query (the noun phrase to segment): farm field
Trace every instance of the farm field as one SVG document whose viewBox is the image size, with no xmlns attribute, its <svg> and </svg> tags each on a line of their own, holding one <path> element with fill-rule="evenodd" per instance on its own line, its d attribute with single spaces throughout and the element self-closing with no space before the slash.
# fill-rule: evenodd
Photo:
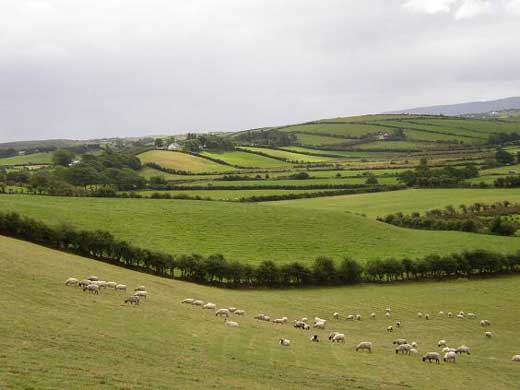
<svg viewBox="0 0 520 390">
<path fill-rule="evenodd" d="M 316 185 L 328 185 L 332 186 L 352 184 L 365 184 L 366 180 L 366 177 L 348 177 L 346 173 L 344 172 L 345 177 L 330 177 L 300 180 L 288 179 L 261 180 L 229 181 L 220 180 L 208 181 L 201 181 L 186 183 L 182 186 L 201 186 L 205 185 L 218 186 L 233 186 L 237 187 L 244 186 L 281 186 L 296 187 Z M 394 177 L 377 177 L 380 184 L 397 184 L 397 179 Z"/>
<path fill-rule="evenodd" d="M 201 155 L 206 156 L 224 161 L 229 164 L 235 165 L 248 168 L 269 168 L 292 167 L 292 164 L 286 162 L 255 154 L 241 151 L 232 151 L 230 152 L 224 152 L 220 153 L 210 152 L 202 152 Z"/>
<path fill-rule="evenodd" d="M 282 264 L 296 260 L 307 263 L 319 256 L 331 256 L 337 261 L 348 255 L 362 261 L 379 257 L 420 257 L 434 253 L 443 254 L 479 248 L 509 253 L 520 249 L 520 238 L 504 237 L 461 232 L 425 231 L 400 228 L 342 211 L 336 207 L 325 208 L 281 207 L 282 202 L 255 204 L 209 201 L 58 197 L 22 195 L 0 195 L 0 209 L 4 211 L 15 211 L 53 225 L 64 223 L 89 230 L 106 229 L 117 237 L 146 248 L 163 251 L 172 254 L 198 253 L 205 255 L 220 253 L 229 259 L 256 264 L 268 258 Z M 336 197 L 319 199 L 325 204 Z M 392 192 L 379 195 L 395 196 Z M 295 200 L 293 204 L 298 205 L 299 200 Z"/>
<path fill-rule="evenodd" d="M 0 300 L 3 321 L 0 321 L 0 387 L 10 389 L 94 388 L 99 389 L 176 389 L 221 387 L 233 389 L 246 388 L 256 389 L 275 388 L 300 389 L 306 387 L 333 389 L 351 387 L 367 389 L 481 389 L 506 390 L 515 389 L 520 380 L 519 363 L 511 362 L 511 356 L 520 353 L 520 340 L 517 336 L 520 284 L 519 276 L 487 280 L 416 283 L 294 290 L 237 290 L 212 288 L 158 277 L 59 252 L 10 238 L 0 237 L 0 282 L 4 288 Z M 145 285 L 150 297 L 138 306 L 124 306 L 125 294 L 107 290 L 96 296 L 84 294 L 79 288 L 64 286 L 63 281 L 72 275 L 81 278 L 92 274 L 130 286 Z M 228 328 L 212 312 L 181 304 L 181 300 L 189 297 L 215 302 L 219 307 L 232 305 L 247 311 L 244 317 L 233 317 L 241 326 L 237 329 Z M 439 339 L 445 339 L 454 347 L 465 344 L 471 347 L 473 354 L 460 356 L 455 364 L 430 364 L 422 362 L 420 356 L 427 351 L 440 351 L 436 344 Z M 251 318 L 261 312 L 276 317 L 286 316 L 290 319 L 318 316 L 329 320 L 327 329 L 308 332 L 295 329 L 291 326 L 256 321 Z M 435 317 L 429 321 L 417 319 L 416 312 L 437 313 L 441 310 L 474 312 L 492 322 L 493 339 L 486 339 L 477 319 L 464 321 Z M 402 337 L 418 342 L 419 356 L 397 356 L 391 341 Z M 333 320 L 332 315 L 336 310 L 342 314 L 362 313 L 362 323 Z M 331 344 L 326 338 L 332 330 L 346 333 L 346 344 Z M 374 353 L 354 352 L 354 346 L 365 339 L 373 343 Z M 389 335 L 383 330 L 398 318 L 403 326 Z M 291 347 L 284 348 L 277 343 L 280 337 L 291 339 Z M 392 307 L 392 320 L 383 319 L 384 307 Z M 314 344 L 309 341 L 310 334 L 318 334 L 323 341 Z M 376 312 L 376 320 L 367 319 L 370 312 Z M 38 284 L 34 282 L 37 269 Z"/>
<path fill-rule="evenodd" d="M 321 135 L 316 134 L 298 133 L 293 133 L 297 138 L 298 142 L 302 145 L 309 146 L 326 146 L 347 144 L 352 141 L 348 139 L 344 138 L 332 137 Z"/>
<path fill-rule="evenodd" d="M 223 172 L 236 170 L 237 169 L 227 165 L 219 164 L 209 160 L 184 153 L 169 151 L 157 150 L 153 150 L 142 153 L 137 156 L 143 164 L 148 163 L 155 163 L 165 168 L 188 171 L 196 173 L 207 172 Z"/>
<path fill-rule="evenodd" d="M 397 212 L 410 213 L 415 211 L 422 212 L 436 208 L 443 208 L 449 205 L 456 207 L 462 204 L 469 205 L 476 202 L 485 203 L 508 200 L 512 202 L 520 202 L 520 189 L 500 189 L 493 188 L 489 189 L 411 189 L 389 192 L 329 197 L 314 199 L 305 199 L 289 201 L 269 202 L 269 205 L 276 207 L 288 207 L 303 210 L 312 210 L 331 211 L 339 213 L 362 213 L 371 218 Z"/>
<path fill-rule="evenodd" d="M 141 176 L 147 179 L 156 176 L 161 176 L 165 178 L 165 180 L 192 181 L 204 179 L 202 180 L 209 180 L 214 179 L 220 177 L 217 175 L 182 175 L 172 174 L 165 172 L 146 166 L 141 169 L 138 172 Z"/>
<path fill-rule="evenodd" d="M 27 164 L 29 165 L 48 164 L 52 162 L 52 153 L 38 153 L 9 157 L 0 158 L 0 166 L 5 165 L 16 165 Z"/>
<path fill-rule="evenodd" d="M 325 162 L 335 160 L 337 159 L 335 158 L 324 156 L 313 156 L 305 154 L 290 152 L 283 150 L 266 148 L 254 147 L 244 147 L 243 149 L 249 150 L 255 152 L 260 152 L 276 158 L 282 158 L 292 162 L 305 162 L 309 163 L 320 162 Z"/>
</svg>

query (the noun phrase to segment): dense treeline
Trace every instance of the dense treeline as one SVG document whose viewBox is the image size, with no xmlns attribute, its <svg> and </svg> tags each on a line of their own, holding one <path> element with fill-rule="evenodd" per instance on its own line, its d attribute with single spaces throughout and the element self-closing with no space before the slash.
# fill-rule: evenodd
<svg viewBox="0 0 520 390">
<path fill-rule="evenodd" d="M 419 259 L 376 259 L 369 261 L 364 266 L 353 259 L 345 258 L 338 264 L 328 257 L 318 257 L 309 267 L 297 261 L 280 265 L 268 260 L 264 261 L 257 266 L 231 261 L 218 253 L 206 257 L 198 254 L 182 255 L 173 255 L 141 248 L 115 238 L 109 232 L 98 230 L 94 231 L 76 230 L 67 225 L 52 227 L 33 219 L 22 217 L 15 213 L 0 213 L 0 234 L 29 241 L 52 248 L 107 262 L 136 270 L 170 278 L 178 278 L 195 282 L 234 287 L 278 287 L 324 285 L 347 285 L 362 282 L 390 282 L 408 280 L 435 279 L 492 275 L 520 271 L 520 252 L 508 255 L 482 250 L 475 250 L 444 256 L 432 255 Z"/>
<path fill-rule="evenodd" d="M 488 140 L 488 144 L 493 145 L 502 145 L 510 142 L 519 141 L 520 139 L 520 134 L 516 132 L 513 132 L 509 133 L 496 133 L 489 135 Z"/>
<path fill-rule="evenodd" d="M 520 224 L 510 217 L 513 215 L 520 214 L 520 204 L 507 201 L 490 204 L 475 203 L 469 206 L 461 205 L 458 212 L 453 206 L 448 206 L 444 209 L 436 209 L 427 211 L 423 216 L 418 211 L 407 215 L 400 212 L 376 218 L 380 221 L 397 226 L 416 229 L 461 231 L 478 233 L 510 236 L 515 234 L 520 227 Z"/>
<path fill-rule="evenodd" d="M 520 187 L 520 176 L 516 175 L 518 176 L 511 176 L 501 177 L 497 178 L 494 182 L 494 186 L 496 187 L 503 188 L 511 188 Z"/>
<path fill-rule="evenodd" d="M 478 169 L 473 165 L 468 165 L 461 168 L 456 168 L 452 166 L 446 166 L 442 168 L 432 169 L 429 167 L 426 159 L 422 158 L 419 165 L 413 170 L 408 170 L 399 174 L 397 179 L 409 187 L 426 187 L 430 188 L 439 187 L 452 187 L 460 185 L 465 180 L 471 178 L 478 177 L 479 175 Z"/>
<path fill-rule="evenodd" d="M 219 152 L 230 151 L 234 150 L 234 145 L 231 139 L 227 137 L 224 137 L 213 134 L 200 134 L 188 133 L 186 140 L 181 142 L 183 150 L 189 152 L 197 153 L 204 150 Z"/>
<path fill-rule="evenodd" d="M 257 130 L 255 131 L 249 131 L 243 132 L 235 136 L 234 139 L 239 143 L 254 145 L 271 146 L 277 147 L 278 146 L 289 146 L 294 144 L 298 141 L 296 135 L 275 130 Z"/>
</svg>

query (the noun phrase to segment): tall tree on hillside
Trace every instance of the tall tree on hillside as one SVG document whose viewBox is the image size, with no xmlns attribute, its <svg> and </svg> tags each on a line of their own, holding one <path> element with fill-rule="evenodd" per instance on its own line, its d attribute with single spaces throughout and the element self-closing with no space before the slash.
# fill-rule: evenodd
<svg viewBox="0 0 520 390">
<path fill-rule="evenodd" d="M 505 150 L 500 148 L 499 150 L 498 148 L 495 154 L 495 158 L 498 163 L 502 165 L 506 165 L 513 164 L 515 160 L 514 156 L 510 153 Z"/>
<path fill-rule="evenodd" d="M 52 160 L 54 165 L 63 166 L 69 166 L 73 161 L 75 156 L 73 152 L 63 149 L 59 149 L 61 150 L 58 150 L 53 153 Z"/>
</svg>

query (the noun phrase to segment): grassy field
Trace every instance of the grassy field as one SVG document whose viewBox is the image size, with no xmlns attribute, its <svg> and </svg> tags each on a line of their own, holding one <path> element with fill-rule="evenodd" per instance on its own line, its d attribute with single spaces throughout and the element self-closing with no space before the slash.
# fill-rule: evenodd
<svg viewBox="0 0 520 390">
<path fill-rule="evenodd" d="M 328 185 L 333 186 L 351 184 L 363 184 L 367 181 L 365 177 L 358 177 L 352 178 L 347 176 L 347 173 L 343 173 L 345 177 L 329 177 L 303 180 L 283 179 L 263 180 L 253 181 L 249 180 L 241 181 L 225 181 L 221 180 L 205 181 L 185 183 L 184 186 L 198 186 L 202 185 L 223 186 L 234 186 L 238 187 L 243 186 L 285 186 L 296 187 L 314 185 Z M 394 177 L 378 177 L 379 184 L 396 184 L 398 180 Z"/>
<path fill-rule="evenodd" d="M 201 152 L 202 155 L 210 157 L 224 161 L 229 164 L 236 165 L 249 168 L 271 168 L 290 167 L 293 165 L 286 162 L 255 154 L 241 151 L 234 151 L 230 152 L 217 153 L 211 152 Z"/>
<path fill-rule="evenodd" d="M 310 163 L 319 162 L 327 162 L 335 160 L 335 158 L 326 156 L 314 156 L 282 150 L 271 149 L 267 148 L 253 147 L 246 147 L 243 149 L 250 150 L 256 152 L 260 152 L 278 158 L 282 158 L 292 162 L 306 162 Z"/>
<path fill-rule="evenodd" d="M 344 144 L 349 143 L 349 139 L 332 137 L 321 135 L 316 134 L 292 133 L 296 135 L 298 141 L 301 145 L 312 146 L 327 146 Z"/>
<path fill-rule="evenodd" d="M 511 356 L 520 353 L 520 340 L 517 336 L 519 311 L 520 277 L 513 277 L 475 281 L 461 281 L 381 286 L 370 285 L 353 287 L 294 290 L 250 290 L 240 291 L 207 287 L 159 278 L 48 249 L 16 240 L 0 237 L 0 272 L 2 319 L 0 323 L 0 388 L 15 389 L 95 388 L 100 389 L 173 389 L 224 388 L 228 389 L 305 388 L 334 389 L 355 388 L 371 390 L 380 389 L 481 389 L 508 390 L 517 388 L 520 378 L 519 363 L 511 362 Z M 81 278 L 91 274 L 126 284 L 131 288 L 143 284 L 149 292 L 149 299 L 138 306 L 124 306 L 125 294 L 107 290 L 96 296 L 84 294 L 79 288 L 64 286 L 63 281 L 72 275 Z M 241 325 L 238 329 L 227 328 L 212 312 L 180 304 L 187 296 L 214 302 L 220 307 L 233 306 L 246 310 L 246 316 L 232 318 Z M 438 339 L 447 339 L 450 346 L 469 345 L 473 354 L 460 356 L 455 364 L 430 364 L 421 362 L 421 353 L 440 350 L 436 345 Z M 318 316 L 329 320 L 326 330 L 301 331 L 290 326 L 256 321 L 251 318 L 261 311 L 274 317 L 286 316 L 290 319 Z M 474 312 L 492 322 L 493 339 L 486 339 L 477 320 L 440 319 L 435 314 L 441 310 Z M 397 356 L 391 341 L 401 337 L 418 342 L 419 356 Z M 342 314 L 362 313 L 362 322 L 337 321 L 331 317 L 336 310 Z M 331 344 L 326 338 L 331 330 L 346 333 L 346 344 Z M 365 339 L 374 343 L 374 353 L 354 352 L 354 346 Z M 390 335 L 383 330 L 397 319 L 403 326 Z M 431 321 L 419 320 L 415 315 L 420 311 L 434 315 Z M 291 347 L 282 347 L 277 342 L 282 336 L 291 340 Z M 383 319 L 383 313 L 386 306 L 392 307 L 392 320 Z M 323 341 L 314 344 L 309 341 L 310 334 L 318 334 Z M 375 320 L 366 319 L 372 311 L 377 315 Z"/>
<path fill-rule="evenodd" d="M 33 165 L 44 164 L 50 164 L 52 161 L 52 153 L 48 152 L 49 153 L 36 153 L 27 155 L 23 155 L 10 157 L 0 158 L 0 166 L 5 165 L 10 165 L 29 164 Z"/>
<path fill-rule="evenodd" d="M 327 208 L 281 207 L 278 202 L 263 204 L 251 204 L 207 201 L 56 197 L 21 195 L 0 195 L 0 209 L 4 211 L 15 211 L 53 224 L 66 223 L 89 230 L 102 229 L 110 231 L 117 237 L 147 248 L 161 250 L 172 254 L 199 253 L 206 255 L 220 252 L 230 259 L 253 263 L 268 259 L 281 263 L 293 261 L 311 262 L 319 255 L 330 256 L 338 260 L 346 256 L 351 256 L 361 261 L 379 257 L 419 257 L 434 253 L 444 254 L 469 249 L 482 248 L 509 253 L 520 249 L 520 238 L 504 237 L 458 232 L 431 231 L 404 229 L 352 214 L 337 208 Z M 318 199 L 325 205 L 336 197 Z M 389 204 L 398 209 L 406 207 L 394 204 L 389 200 Z M 381 193 L 380 196 L 399 196 L 392 193 Z M 294 200 L 296 206 L 302 201 Z"/>
<path fill-rule="evenodd" d="M 170 151 L 157 150 L 153 150 L 142 153 L 137 156 L 143 164 L 153 162 L 165 168 L 188 171 L 196 173 L 209 172 L 223 172 L 236 170 L 236 168 L 218 163 L 199 157 L 183 153 Z"/>
<path fill-rule="evenodd" d="M 290 201 L 271 202 L 270 205 L 280 207 L 287 207 L 305 210 L 333 211 L 339 213 L 351 212 L 356 213 L 363 213 L 372 218 L 396 212 L 410 213 L 415 211 L 422 212 L 436 208 L 442 208 L 449 205 L 456 207 L 462 204 L 468 205 L 476 202 L 487 203 L 506 200 L 514 202 L 520 202 L 520 189 L 410 189 L 399 191 L 330 197 L 315 199 L 306 199 Z"/>
</svg>

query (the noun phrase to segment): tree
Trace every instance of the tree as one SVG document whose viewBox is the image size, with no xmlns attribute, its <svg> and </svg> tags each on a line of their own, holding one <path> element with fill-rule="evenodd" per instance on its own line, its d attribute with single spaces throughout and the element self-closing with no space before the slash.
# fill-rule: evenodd
<svg viewBox="0 0 520 390">
<path fill-rule="evenodd" d="M 164 142 L 163 139 L 159 138 L 156 138 L 154 141 L 155 146 L 156 148 L 160 148 L 164 146 Z"/>
<path fill-rule="evenodd" d="M 53 153 L 52 160 L 54 165 L 63 166 L 69 166 L 73 161 L 75 156 L 74 153 L 68 150 L 64 149 L 59 149 Z"/>
<path fill-rule="evenodd" d="M 266 286 L 274 286 L 278 284 L 280 275 L 279 269 L 273 261 L 263 261 L 256 270 L 256 278 L 259 285 Z"/>
<path fill-rule="evenodd" d="M 374 174 L 370 173 L 371 174 L 367 175 L 367 178 L 365 182 L 368 185 L 377 185 L 379 184 L 378 180 L 375 176 Z"/>
<path fill-rule="evenodd" d="M 508 165 L 514 163 L 515 159 L 513 155 L 505 150 L 500 148 L 499 150 L 498 148 L 495 154 L 495 158 L 497 162 L 498 163 L 502 165 Z"/>
<path fill-rule="evenodd" d="M 316 258 L 312 266 L 312 273 L 314 280 L 317 284 L 334 284 L 336 281 L 336 276 L 337 274 L 334 262 L 331 258 L 323 256 Z"/>
<path fill-rule="evenodd" d="M 361 277 L 363 269 L 358 262 L 354 260 L 349 258 L 345 258 L 342 262 L 340 266 L 339 273 L 341 281 L 346 284 L 352 284 L 361 282 Z"/>
<path fill-rule="evenodd" d="M 49 176 L 48 172 L 37 172 L 31 176 L 29 180 L 29 184 L 33 190 L 34 191 L 36 191 L 41 194 L 47 187 L 48 189 L 49 181 Z"/>
</svg>

